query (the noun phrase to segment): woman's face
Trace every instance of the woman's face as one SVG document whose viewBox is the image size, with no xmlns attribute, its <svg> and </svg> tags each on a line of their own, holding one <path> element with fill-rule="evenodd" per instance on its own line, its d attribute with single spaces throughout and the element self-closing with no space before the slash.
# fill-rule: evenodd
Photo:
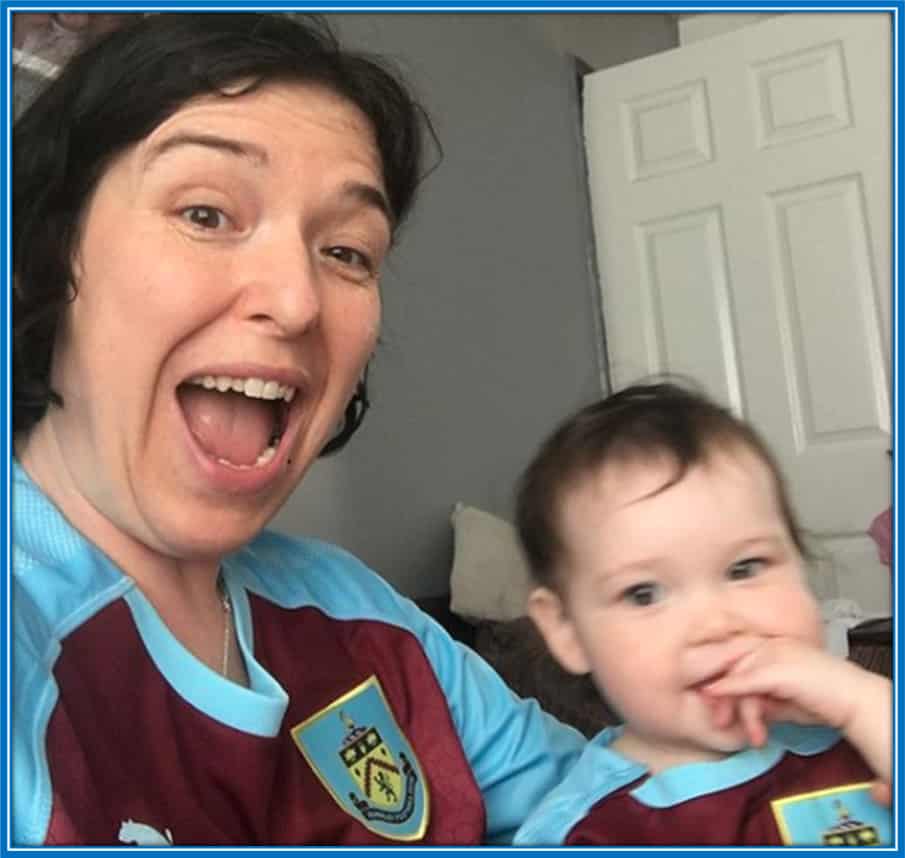
<svg viewBox="0 0 905 858">
<path fill-rule="evenodd" d="M 334 431 L 376 342 L 380 318 L 378 272 L 391 240 L 380 158 L 369 122 L 357 108 L 322 87 L 276 83 L 237 97 L 208 96 L 192 101 L 116 160 L 103 176 L 83 218 L 81 239 L 73 266 L 77 292 L 58 337 L 51 380 L 66 402 L 45 417 L 61 449 L 70 488 L 119 530 L 156 551 L 175 557 L 216 556 L 247 541 L 281 506 Z"/>
</svg>

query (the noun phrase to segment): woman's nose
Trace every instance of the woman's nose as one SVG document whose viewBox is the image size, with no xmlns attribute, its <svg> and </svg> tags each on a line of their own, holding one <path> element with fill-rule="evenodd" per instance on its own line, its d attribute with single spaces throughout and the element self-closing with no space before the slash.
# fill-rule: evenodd
<svg viewBox="0 0 905 858">
<path fill-rule="evenodd" d="M 297 336 L 316 326 L 321 315 L 321 276 L 319 267 L 313 254 L 296 233 L 288 240 L 270 240 L 250 249 L 243 263 L 243 312 L 246 317 L 273 328 L 275 333 L 287 337 Z"/>
</svg>

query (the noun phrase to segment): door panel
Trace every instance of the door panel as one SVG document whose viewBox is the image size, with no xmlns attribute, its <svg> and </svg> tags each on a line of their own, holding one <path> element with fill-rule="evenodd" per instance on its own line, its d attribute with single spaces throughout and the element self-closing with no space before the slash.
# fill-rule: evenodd
<svg viewBox="0 0 905 858">
<path fill-rule="evenodd" d="M 819 535 L 835 585 L 820 592 L 852 597 L 872 613 L 890 609 L 889 577 L 864 533 L 872 518 L 889 504 L 891 297 L 890 215 L 891 195 L 890 126 L 891 16 L 885 13 L 780 15 L 740 30 L 585 77 L 585 132 L 610 372 L 615 389 L 662 370 L 697 378 L 712 395 L 755 424 L 769 441 L 786 473 L 793 501 L 807 529 Z"/>
</svg>

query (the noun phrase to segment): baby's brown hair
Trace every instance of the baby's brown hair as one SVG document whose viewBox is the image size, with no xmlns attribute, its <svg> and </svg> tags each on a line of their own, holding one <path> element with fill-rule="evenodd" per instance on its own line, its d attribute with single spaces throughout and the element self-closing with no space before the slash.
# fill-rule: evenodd
<svg viewBox="0 0 905 858">
<path fill-rule="evenodd" d="M 690 467 L 705 462 L 716 449 L 745 448 L 762 460 L 772 474 L 781 515 L 799 552 L 806 558 L 809 554 L 789 499 L 782 473 L 765 442 L 753 428 L 701 393 L 672 382 L 633 385 L 582 409 L 562 423 L 544 443 L 519 480 L 516 501 L 516 529 L 536 584 L 556 590 L 557 569 L 561 568 L 566 549 L 559 532 L 559 512 L 564 494 L 609 463 L 640 462 L 665 456 L 676 463 L 675 475 L 656 491 L 662 491 L 679 482 Z"/>
</svg>

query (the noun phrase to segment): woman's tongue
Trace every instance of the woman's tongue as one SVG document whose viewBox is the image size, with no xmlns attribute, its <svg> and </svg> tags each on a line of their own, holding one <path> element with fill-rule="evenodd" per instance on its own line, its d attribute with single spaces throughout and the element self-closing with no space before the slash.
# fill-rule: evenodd
<svg viewBox="0 0 905 858">
<path fill-rule="evenodd" d="M 179 389 L 179 397 L 188 427 L 204 450 L 214 458 L 224 460 L 235 465 L 253 465 L 267 446 L 273 434 L 274 424 L 274 406 L 268 401 L 250 398 L 240 393 L 230 392 L 222 393 L 195 386 L 185 385 Z"/>
</svg>

